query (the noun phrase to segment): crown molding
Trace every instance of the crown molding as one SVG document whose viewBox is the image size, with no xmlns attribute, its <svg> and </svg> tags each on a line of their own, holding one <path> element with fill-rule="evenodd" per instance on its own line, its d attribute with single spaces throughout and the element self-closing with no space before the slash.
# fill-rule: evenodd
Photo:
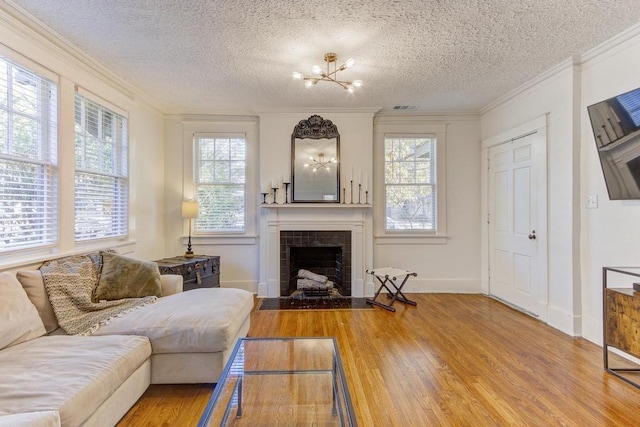
<svg viewBox="0 0 640 427">
<path fill-rule="evenodd" d="M 312 108 L 306 107 L 304 108 L 278 108 L 258 110 L 256 112 L 259 116 L 268 115 L 285 115 L 289 114 L 293 115 L 308 114 L 341 114 L 368 115 L 373 116 L 382 109 L 378 107 L 348 108 Z"/>
<path fill-rule="evenodd" d="M 414 111 L 410 113 L 382 112 L 376 115 L 373 122 L 406 122 L 427 121 L 431 122 L 438 121 L 478 121 L 481 119 L 480 114 L 476 112 L 446 113 L 440 113 L 418 112 Z"/>
<path fill-rule="evenodd" d="M 2 0 L 0 4 L 0 25 L 4 26 L 40 48 L 53 53 L 61 60 L 74 67 L 79 68 L 83 71 L 95 77 L 131 100 L 139 99 L 160 113 L 164 113 L 159 102 L 115 74 L 58 34 L 41 21 L 9 0 Z M 41 64 L 47 68 L 52 69 L 45 64 Z M 38 62 L 34 57 L 29 59 Z M 14 50 L 13 46 L 7 46 Z"/>
<path fill-rule="evenodd" d="M 581 56 L 581 62 L 583 63 L 605 59 L 610 56 L 625 48 L 626 48 L 625 44 L 635 38 L 640 37 L 640 23 L 638 23 L 616 35 L 595 47 L 585 52 Z"/>
<path fill-rule="evenodd" d="M 165 119 L 170 120 L 179 121 L 185 123 L 221 122 L 258 122 L 260 118 L 256 115 L 244 115 L 222 114 L 165 114 Z"/>
<path fill-rule="evenodd" d="M 508 93 L 496 99 L 480 109 L 480 114 L 483 115 L 497 107 L 522 94 L 526 92 L 532 88 L 564 71 L 568 70 L 575 66 L 580 64 L 580 60 L 579 56 L 574 56 L 565 60 L 553 67 L 535 77 Z"/>
</svg>

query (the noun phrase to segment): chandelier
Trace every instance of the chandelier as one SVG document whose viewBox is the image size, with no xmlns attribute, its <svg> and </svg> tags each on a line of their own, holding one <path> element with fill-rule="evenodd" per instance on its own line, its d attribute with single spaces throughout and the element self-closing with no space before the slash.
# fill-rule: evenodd
<svg viewBox="0 0 640 427">
<path fill-rule="evenodd" d="M 338 67 L 337 64 L 337 54 L 330 52 L 324 55 L 324 60 L 326 63 L 326 72 L 322 70 L 321 66 L 315 65 L 312 68 L 312 76 L 303 75 L 303 74 L 296 71 L 292 73 L 292 78 L 299 80 L 305 80 L 305 88 L 311 88 L 320 81 L 334 82 L 353 94 L 355 87 L 361 87 L 363 83 L 362 80 L 345 81 L 337 79 L 337 73 L 355 65 L 355 60 L 350 58 L 342 65 Z"/>
<path fill-rule="evenodd" d="M 325 159 L 324 153 L 320 152 L 317 157 L 317 159 L 312 156 L 310 156 L 311 163 L 306 163 L 303 165 L 305 168 L 312 167 L 312 172 L 316 172 L 320 169 L 326 169 L 327 172 L 330 172 L 330 165 L 338 162 L 334 157 L 328 160 Z"/>
</svg>

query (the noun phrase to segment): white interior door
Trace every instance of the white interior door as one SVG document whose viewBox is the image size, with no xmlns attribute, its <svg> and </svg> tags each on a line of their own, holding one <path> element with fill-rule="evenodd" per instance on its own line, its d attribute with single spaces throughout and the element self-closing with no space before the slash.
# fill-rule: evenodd
<svg viewBox="0 0 640 427">
<path fill-rule="evenodd" d="M 489 148 L 488 204 L 489 236 L 489 294 L 534 315 L 538 315 L 538 231 L 536 227 L 538 223 L 538 212 L 536 204 L 538 199 L 538 189 L 535 164 L 536 152 L 535 133 Z"/>
</svg>

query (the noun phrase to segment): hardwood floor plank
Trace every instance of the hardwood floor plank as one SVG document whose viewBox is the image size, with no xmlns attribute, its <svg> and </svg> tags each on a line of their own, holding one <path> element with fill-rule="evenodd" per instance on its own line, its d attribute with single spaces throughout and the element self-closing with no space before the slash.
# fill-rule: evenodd
<svg viewBox="0 0 640 427">
<path fill-rule="evenodd" d="M 636 425 L 640 409 L 640 391 L 603 371 L 601 347 L 580 338 L 573 338 L 503 304 L 481 295 L 419 294 L 411 296 L 419 303 L 417 307 L 394 303 L 397 311 L 393 313 L 383 310 L 262 311 L 253 309 L 249 337 L 304 336 L 336 336 L 358 422 L 364 426 L 462 425 L 498 426 L 515 425 L 560 425 L 575 426 L 608 425 Z M 196 424 L 211 394 L 212 386 L 192 385 L 153 385 L 121 421 L 119 426 L 187 426 Z"/>
</svg>

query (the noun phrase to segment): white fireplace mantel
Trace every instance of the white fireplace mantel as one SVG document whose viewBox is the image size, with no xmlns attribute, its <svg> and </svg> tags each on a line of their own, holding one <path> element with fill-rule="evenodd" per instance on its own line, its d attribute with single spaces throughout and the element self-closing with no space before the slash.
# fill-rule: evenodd
<svg viewBox="0 0 640 427">
<path fill-rule="evenodd" d="M 260 208 L 271 209 L 368 209 L 373 208 L 371 204 L 328 203 L 289 203 L 283 204 L 267 203 L 263 203 Z"/>
<path fill-rule="evenodd" d="M 299 204 L 295 204 L 262 204 L 260 223 L 260 280 L 258 288 L 258 296 L 273 298 L 280 296 L 280 231 L 288 231 L 292 230 L 301 231 L 313 230 L 324 231 L 351 231 L 352 256 L 351 263 L 352 275 L 351 279 L 352 287 L 352 297 L 361 297 L 373 295 L 373 278 L 366 274 L 366 267 L 372 268 L 373 238 L 372 234 L 371 205 L 367 204 Z"/>
</svg>

